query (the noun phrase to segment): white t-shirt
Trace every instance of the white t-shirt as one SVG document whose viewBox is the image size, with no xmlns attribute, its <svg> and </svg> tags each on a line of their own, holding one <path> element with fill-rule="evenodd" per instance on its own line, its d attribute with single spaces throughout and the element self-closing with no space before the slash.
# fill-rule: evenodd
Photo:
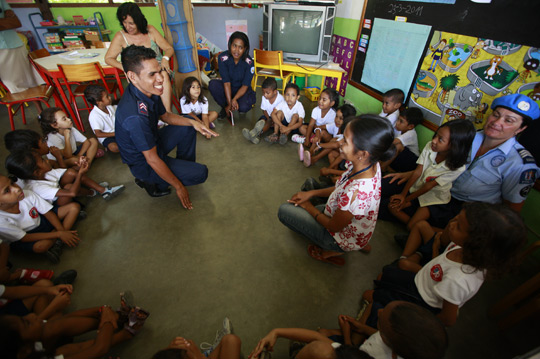
<svg viewBox="0 0 540 359">
<path fill-rule="evenodd" d="M 338 209 L 352 213 L 353 217 L 350 223 L 338 232 L 329 232 L 334 238 L 342 250 L 347 251 L 359 250 L 365 247 L 368 243 L 374 231 L 378 214 L 381 194 L 381 180 L 380 167 L 378 163 L 376 165 L 376 175 L 372 178 L 368 178 L 348 180 L 347 177 L 352 174 L 353 167 L 348 163 L 349 168 L 336 183 L 335 189 L 328 199 L 324 212 L 327 216 L 332 217 Z"/>
<path fill-rule="evenodd" d="M 336 138 L 340 136 L 339 133 L 339 127 L 336 126 L 334 121 L 334 123 L 328 124 L 326 124 L 326 131 L 334 137 L 332 138 Z"/>
<path fill-rule="evenodd" d="M 334 124 L 336 113 L 336 111 L 332 108 L 330 108 L 324 117 L 322 116 L 321 109 L 317 106 L 312 110 L 311 117 L 312 118 L 316 121 L 316 126 L 328 125 L 329 124 Z"/>
<path fill-rule="evenodd" d="M 104 112 L 95 105 L 89 115 L 89 122 L 91 127 L 93 131 L 99 130 L 106 133 L 115 133 L 115 114 L 117 106 L 116 105 L 112 106 L 107 106 L 108 114 Z M 97 137 L 97 138 L 101 144 L 107 137 Z"/>
<path fill-rule="evenodd" d="M 192 102 L 188 100 L 187 104 L 186 102 L 186 98 L 187 97 L 183 96 L 180 101 L 182 113 L 185 114 L 193 113 L 196 115 L 204 114 L 208 114 L 209 103 L 206 97 L 204 97 L 205 103 L 202 103 L 198 101 L 196 103 L 192 103 Z"/>
<path fill-rule="evenodd" d="M 32 230 L 40 225 L 40 218 L 39 214 L 44 214 L 50 211 L 53 207 L 52 205 L 30 190 L 23 190 L 25 197 L 19 203 L 19 207 L 20 213 L 16 214 L 6 212 L 0 210 L 0 236 L 8 242 L 13 242 L 22 239 L 26 234 L 26 232 Z"/>
<path fill-rule="evenodd" d="M 55 146 L 61 150 L 65 148 L 65 137 L 57 132 L 55 133 L 49 133 L 47 136 L 47 145 L 50 147 Z M 70 144 L 71 142 L 72 154 L 77 150 L 77 143 L 83 143 L 88 139 L 82 134 L 73 126 L 71 129 Z M 54 161 L 56 159 L 50 152 L 46 157 Z"/>
<path fill-rule="evenodd" d="M 394 133 L 396 137 L 400 135 L 402 133 L 394 128 L 395 124 L 400 114 L 399 109 L 390 114 L 386 114 L 383 110 L 379 115 L 379 116 L 387 118 L 391 123 L 394 130 Z"/>
<path fill-rule="evenodd" d="M 8 299 L 0 298 L 0 307 L 2 307 L 6 305 L 9 301 Z M 0 296 L 1 298 L 5 291 L 5 286 L 0 284 Z"/>
<path fill-rule="evenodd" d="M 292 109 L 291 110 L 286 102 L 287 101 L 281 101 L 276 107 L 277 110 L 283 112 L 285 120 L 289 123 L 290 123 L 293 115 L 297 113 L 301 120 L 302 122 L 305 116 L 305 112 L 302 103 L 299 101 L 296 102 Z"/>
<path fill-rule="evenodd" d="M 60 168 L 56 169 L 52 169 L 45 174 L 45 180 L 26 180 L 24 188 L 30 189 L 31 190 L 47 201 L 52 204 L 57 198 L 56 194 L 61 188 L 60 183 L 59 185 L 60 180 L 66 171 L 68 169 Z"/>
<path fill-rule="evenodd" d="M 461 248 L 452 242 L 442 254 L 436 257 L 429 262 L 419 271 L 415 277 L 415 283 L 420 294 L 424 301 L 433 308 L 442 308 L 444 300 L 460 307 L 477 293 L 484 281 L 485 277 L 484 272 L 477 270 L 471 266 L 449 260 L 446 255 L 453 250 Z"/>
<path fill-rule="evenodd" d="M 359 348 L 362 351 L 368 354 L 372 357 L 376 359 L 392 359 L 392 349 L 383 341 L 379 330 L 377 332 L 371 335 Z M 399 355 L 397 358 L 401 358 Z"/>
<path fill-rule="evenodd" d="M 397 138 L 399 139 L 403 146 L 407 148 L 413 153 L 417 156 L 419 156 L 419 150 L 417 134 L 415 130 L 413 129 L 406 131 L 405 133 L 401 133 Z"/>
<path fill-rule="evenodd" d="M 265 110 L 269 116 L 271 115 L 273 111 L 280 103 L 284 102 L 284 99 L 282 95 L 278 92 L 276 98 L 273 103 L 269 103 L 271 102 L 263 96 L 261 100 L 261 107 L 260 107 L 263 112 L 263 114 Z"/>
<path fill-rule="evenodd" d="M 423 171 L 421 175 L 410 189 L 410 193 L 414 192 L 422 187 L 427 182 L 434 180 L 439 184 L 419 197 L 418 198 L 421 207 L 448 203 L 451 199 L 451 195 L 450 191 L 452 187 L 452 183 L 459 175 L 465 171 L 466 167 L 465 165 L 454 171 L 450 170 L 446 165 L 446 160 L 438 164 L 434 161 L 437 155 L 438 154 L 431 149 L 431 140 L 425 146 L 416 163 L 423 165 Z"/>
</svg>

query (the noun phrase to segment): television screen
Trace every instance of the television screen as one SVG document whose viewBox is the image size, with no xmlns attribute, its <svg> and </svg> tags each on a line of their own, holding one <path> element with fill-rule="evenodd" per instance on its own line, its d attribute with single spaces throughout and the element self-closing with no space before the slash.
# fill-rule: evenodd
<svg viewBox="0 0 540 359">
<path fill-rule="evenodd" d="M 274 9 L 272 15 L 272 43 L 271 48 L 274 50 L 281 50 L 285 52 L 306 54 L 311 55 L 317 55 L 319 52 L 319 44 L 324 16 L 323 11 L 290 10 L 280 9 Z"/>
</svg>

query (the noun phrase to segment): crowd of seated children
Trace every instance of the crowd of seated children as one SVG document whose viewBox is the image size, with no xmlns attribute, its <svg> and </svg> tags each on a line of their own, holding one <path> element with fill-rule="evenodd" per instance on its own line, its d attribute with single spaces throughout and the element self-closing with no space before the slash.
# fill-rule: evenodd
<svg viewBox="0 0 540 359">
<path fill-rule="evenodd" d="M 382 110 L 379 115 L 386 118 L 391 122 L 394 127 L 399 117 L 400 112 L 399 110 L 403 103 L 405 96 L 402 90 L 395 88 L 388 91 L 383 94 L 383 99 Z M 394 131 L 396 136 L 400 135 L 399 131 L 395 129 Z"/>
<path fill-rule="evenodd" d="M 404 252 L 397 265 L 393 264 L 385 266 L 375 286 L 375 290 L 366 292 L 365 298 L 372 303 L 367 324 L 376 328 L 378 310 L 395 300 L 403 300 L 415 303 L 433 312 L 448 327 L 456 322 L 459 309 L 478 292 L 486 278 L 494 278 L 509 271 L 526 241 L 526 228 L 520 216 L 507 206 L 475 202 L 466 204 L 461 212 L 449 222 L 441 235 L 426 243 L 418 254 L 410 254 L 418 244 L 415 232 L 411 233 L 411 242 Z M 446 242 L 450 242 L 442 253 L 431 260 L 416 273 L 409 270 L 419 257 L 434 252 Z M 425 238 L 434 232 L 425 232 Z"/>
<path fill-rule="evenodd" d="M 302 104 L 299 100 L 300 92 L 299 87 L 293 83 L 288 83 L 285 88 L 284 101 L 277 104 L 272 112 L 271 117 L 273 124 L 273 133 L 265 137 L 265 141 L 266 141 L 272 144 L 279 142 L 282 146 L 287 143 L 289 134 L 293 134 L 293 136 L 298 133 L 298 129 L 302 126 L 304 120 L 305 114 L 304 108 Z"/>
<path fill-rule="evenodd" d="M 245 127 L 242 131 L 243 136 L 248 140 L 255 144 L 260 143 L 260 135 L 262 134 L 275 125 L 271 116 L 274 110 L 280 103 L 284 102 L 284 98 L 282 94 L 280 94 L 277 88 L 277 81 L 272 77 L 268 77 L 263 82 L 261 86 L 263 95 L 261 99 L 261 109 L 263 113 L 255 125 L 253 129 L 249 130 Z"/>
<path fill-rule="evenodd" d="M 431 141 L 427 143 L 417 161 L 418 165 L 404 186 L 390 182 L 394 174 L 386 175 L 382 188 L 382 201 L 383 208 L 380 218 L 389 219 L 388 213 L 407 225 L 409 229 L 417 222 L 421 220 L 426 220 L 432 215 L 436 216 L 437 205 L 449 203 L 451 198 L 450 190 L 455 179 L 466 170 L 466 165 L 475 133 L 474 125 L 468 120 L 453 120 L 445 123 L 438 128 Z"/>
<path fill-rule="evenodd" d="M 394 127 L 396 131 L 400 131 L 400 135 L 395 138 L 394 143 L 396 147 L 396 155 L 391 159 L 381 164 L 381 168 L 383 172 L 405 172 L 414 170 L 419 156 L 419 150 L 418 139 L 415 127 L 422 123 L 423 119 L 423 115 L 420 109 L 412 107 L 414 108 L 408 108 L 401 111 Z"/>
<path fill-rule="evenodd" d="M 94 158 L 104 156 L 104 151 L 98 148 L 98 141 L 94 138 L 87 138 L 73 127 L 73 123 L 61 109 L 57 107 L 51 107 L 42 111 L 38 118 L 42 131 L 44 137 L 47 141 L 49 147 L 57 147 L 61 152 L 67 167 L 71 167 L 76 166 L 80 156 L 85 156 L 90 166 Z M 51 154 L 47 154 L 49 159 L 53 160 L 56 158 Z"/>
<path fill-rule="evenodd" d="M 115 114 L 117 105 L 113 103 L 110 95 L 104 87 L 99 85 L 88 85 L 84 92 L 84 96 L 89 104 L 94 105 L 89 115 L 88 121 L 96 137 L 102 146 L 108 150 L 115 153 L 119 152 L 115 137 Z"/>
<path fill-rule="evenodd" d="M 332 152 L 339 154 L 339 142 L 343 137 L 343 133 L 345 126 L 343 126 L 345 117 L 346 118 L 356 117 L 356 110 L 353 105 L 345 104 L 336 110 L 336 115 L 333 123 L 324 124 L 315 128 L 315 136 L 310 148 L 309 151 L 305 150 L 303 152 L 303 146 L 299 144 L 298 149 L 299 158 L 307 168 L 308 167 Z"/>
<path fill-rule="evenodd" d="M 209 104 L 207 98 L 202 93 L 202 89 L 201 84 L 197 78 L 193 77 L 189 77 L 184 80 L 182 88 L 182 96 L 180 100 L 182 114 L 191 117 L 197 121 L 201 122 L 209 128 L 213 129 L 215 128 L 214 121 L 218 118 L 218 113 L 215 111 L 209 111 L 208 108 Z M 213 136 L 207 134 L 205 138 L 209 139 Z"/>
<path fill-rule="evenodd" d="M 49 159 L 49 162 L 53 168 L 67 168 L 60 150 L 54 146 L 49 147 L 41 135 L 35 131 L 27 129 L 18 129 L 4 134 L 4 143 L 6 148 L 9 152 L 24 151 L 36 151 L 41 156 L 49 155 L 49 153 L 53 155 L 55 159 Z"/>
</svg>

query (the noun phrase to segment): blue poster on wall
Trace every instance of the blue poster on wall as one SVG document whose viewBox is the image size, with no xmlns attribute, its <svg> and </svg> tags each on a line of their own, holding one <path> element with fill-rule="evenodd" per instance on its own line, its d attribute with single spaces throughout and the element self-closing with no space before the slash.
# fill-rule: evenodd
<svg viewBox="0 0 540 359">
<path fill-rule="evenodd" d="M 407 93 L 414 79 L 414 75 L 430 33 L 431 26 L 375 18 L 372 33 L 367 50 L 363 73 L 362 74 L 361 82 L 383 93 L 392 88 L 398 88 Z M 393 56 L 387 56 L 390 52 Z"/>
</svg>

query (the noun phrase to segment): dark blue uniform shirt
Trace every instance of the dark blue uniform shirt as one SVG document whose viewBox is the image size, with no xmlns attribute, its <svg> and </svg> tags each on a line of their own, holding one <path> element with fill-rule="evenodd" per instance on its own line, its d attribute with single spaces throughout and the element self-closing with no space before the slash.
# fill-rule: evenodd
<svg viewBox="0 0 540 359">
<path fill-rule="evenodd" d="M 254 71 L 254 63 L 252 59 L 249 55 L 243 60 L 239 60 L 238 64 L 235 64 L 234 59 L 229 53 L 229 51 L 224 51 L 219 56 L 218 65 L 220 74 L 224 83 L 229 82 L 231 83 L 231 89 L 233 94 L 237 92 L 240 87 L 244 85 L 250 87 Z"/>
<path fill-rule="evenodd" d="M 120 101 L 116 110 L 115 131 L 116 141 L 120 150 L 122 161 L 131 167 L 135 166 L 148 165 L 142 152 L 151 149 L 158 145 L 158 120 L 166 111 L 159 96 L 153 95 L 149 98 L 134 86 L 129 84 Z M 158 146 L 157 150 L 159 157 L 163 159 L 165 155 Z"/>
</svg>

